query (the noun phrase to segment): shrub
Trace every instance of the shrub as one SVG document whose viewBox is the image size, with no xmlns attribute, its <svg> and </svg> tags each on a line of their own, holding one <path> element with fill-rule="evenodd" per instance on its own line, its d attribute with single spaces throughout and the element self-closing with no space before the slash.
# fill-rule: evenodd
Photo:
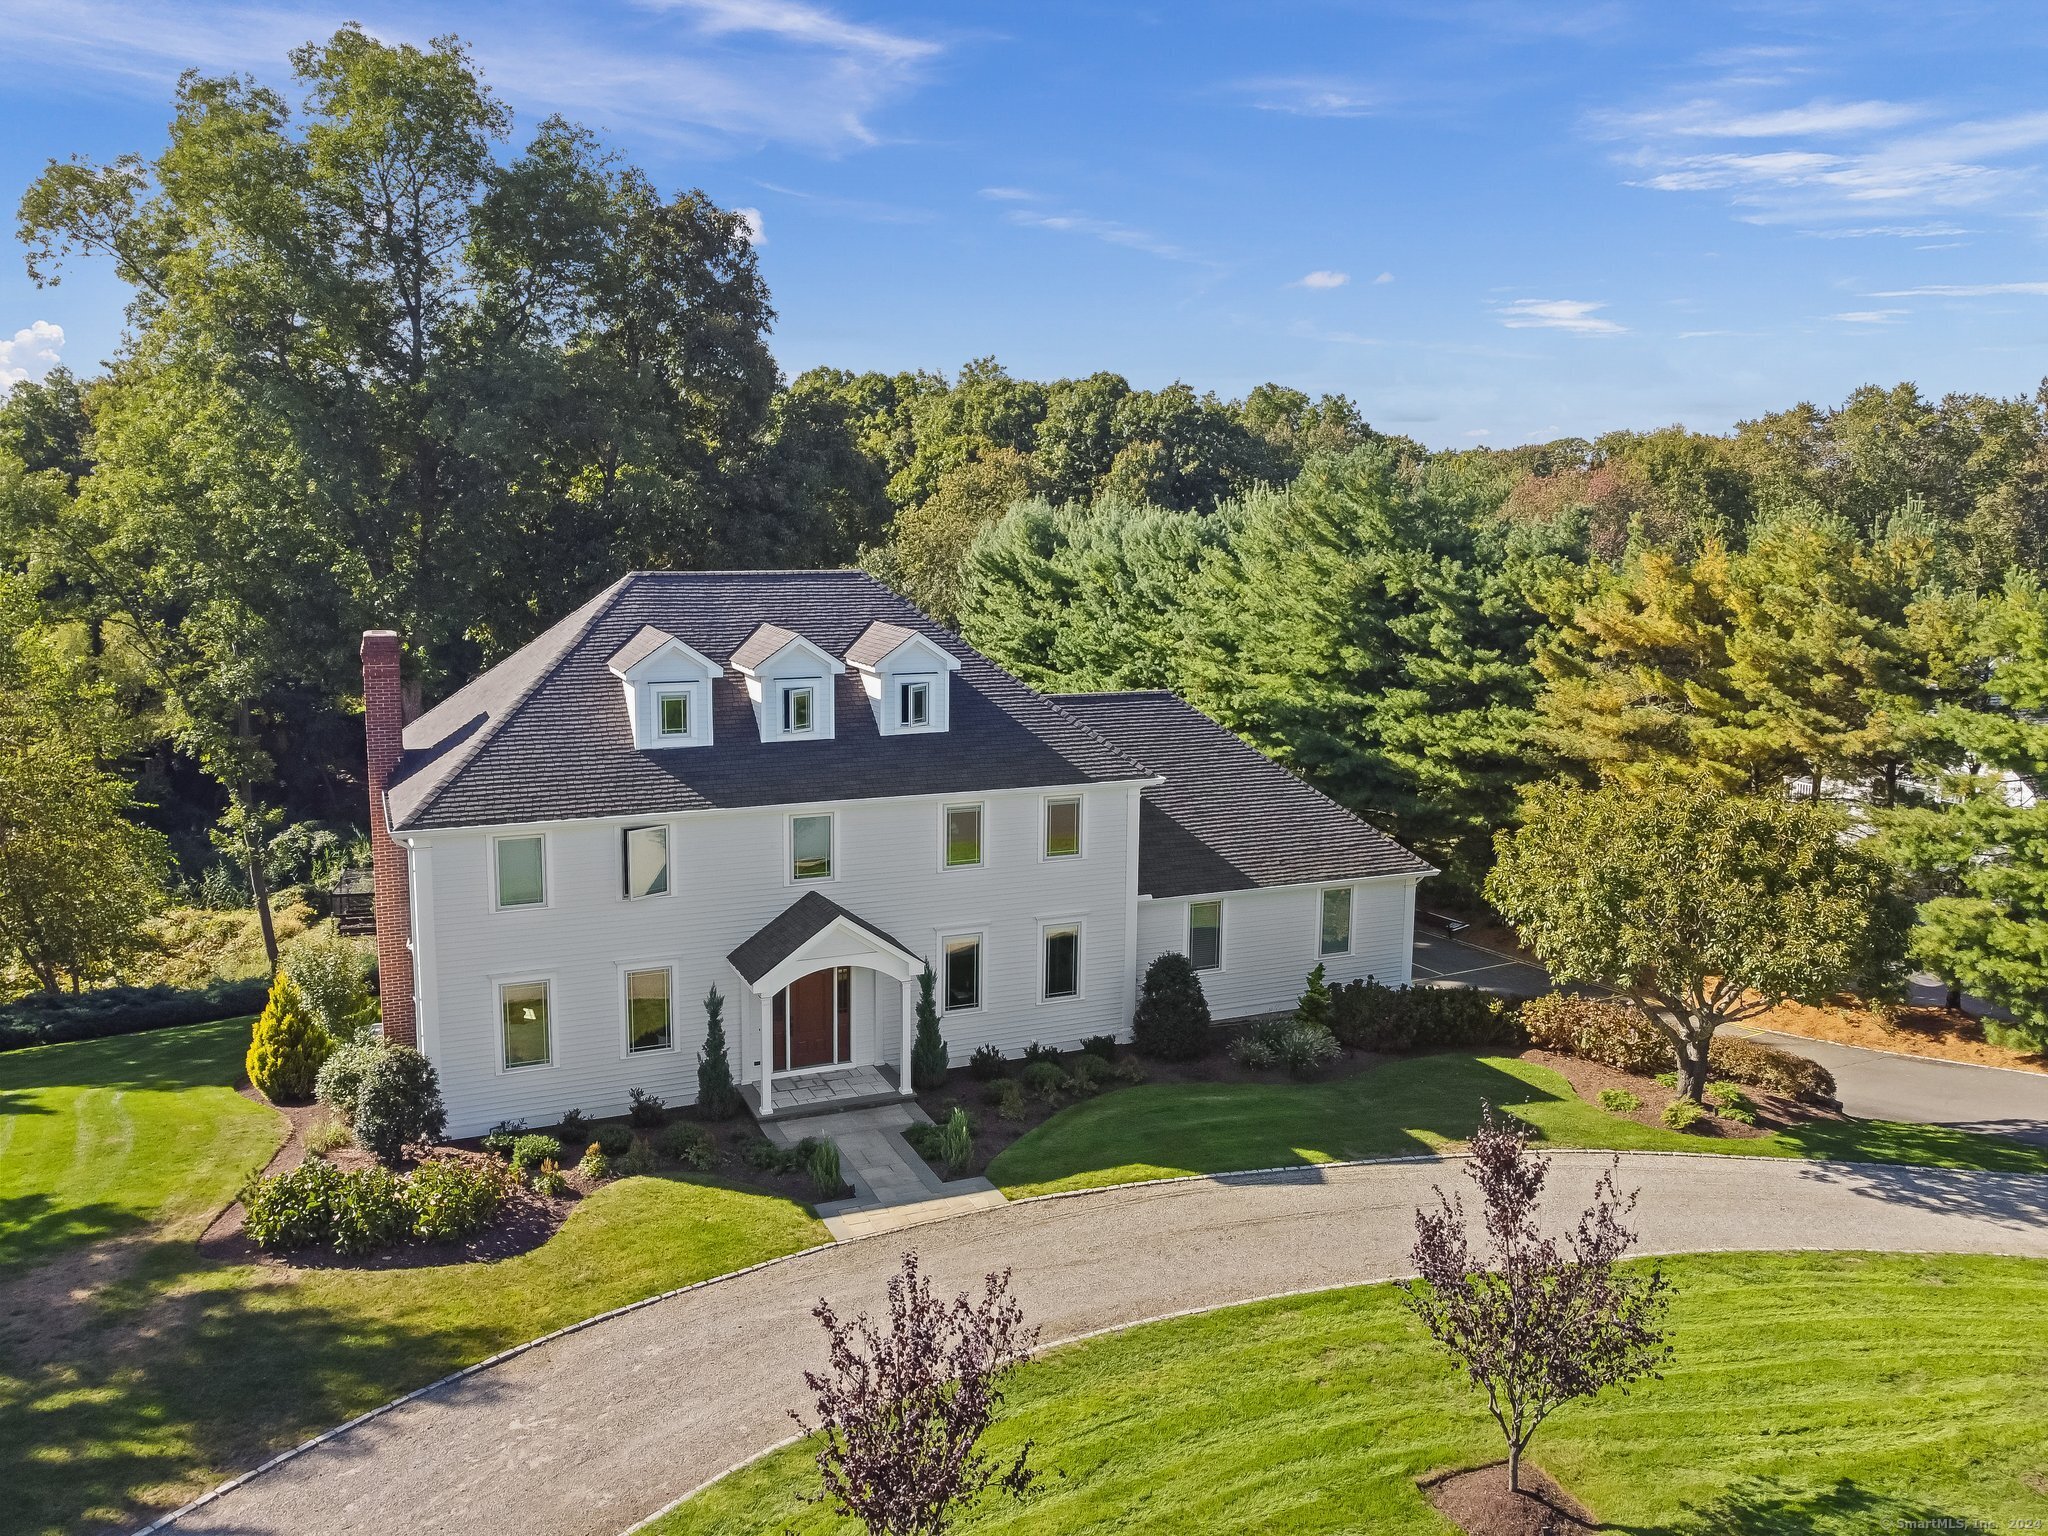
<svg viewBox="0 0 2048 1536">
<path fill-rule="evenodd" d="M 625 1151 L 615 1162 L 615 1173 L 620 1176 L 644 1176 L 653 1174 L 656 1170 L 656 1160 L 652 1149 L 645 1138 L 633 1138 Z"/>
<path fill-rule="evenodd" d="M 716 1150 L 713 1137 L 700 1126 L 684 1122 L 679 1122 L 669 1126 L 655 1138 L 654 1147 L 661 1156 L 692 1170 L 702 1171 L 713 1167 Z"/>
<path fill-rule="evenodd" d="M 588 1118 L 577 1108 L 572 1108 L 561 1116 L 557 1124 L 556 1135 L 566 1148 L 586 1140 L 589 1130 Z"/>
<path fill-rule="evenodd" d="M 1713 1082 L 1704 1091 L 1706 1101 L 1718 1115 L 1733 1122 L 1754 1126 L 1758 1121 L 1753 1103 L 1740 1089 L 1728 1082 Z"/>
<path fill-rule="evenodd" d="M 938 1151 L 949 1173 L 957 1175 L 965 1171 L 973 1157 L 973 1139 L 972 1124 L 964 1109 L 954 1106 L 943 1127 L 939 1127 Z"/>
<path fill-rule="evenodd" d="M 1662 1112 L 1662 1122 L 1666 1127 L 1675 1131 L 1688 1131 L 1707 1116 L 1699 1104 L 1687 1098 L 1681 1097 L 1671 1101 Z"/>
<path fill-rule="evenodd" d="M 347 1171 L 329 1193 L 329 1240 L 338 1253 L 351 1256 L 372 1252 L 395 1244 L 410 1236 L 414 1225 L 404 1200 L 401 1180 L 387 1168 L 376 1167 Z"/>
<path fill-rule="evenodd" d="M 786 1149 L 765 1137 L 755 1136 L 748 1139 L 740 1145 L 740 1156 L 747 1166 L 762 1171 L 783 1171 L 787 1164 Z"/>
<path fill-rule="evenodd" d="M 249 1080 L 272 1102 L 302 1102 L 312 1094 L 318 1073 L 333 1044 L 312 1019 L 290 977 L 281 971 L 273 981 L 266 1006 L 254 1026 L 245 1064 Z"/>
<path fill-rule="evenodd" d="M 1319 961 L 1307 975 L 1304 991 L 1298 999 L 1294 1016 L 1297 1022 L 1328 1030 L 1332 1005 L 1331 992 L 1326 980 L 1326 966 Z"/>
<path fill-rule="evenodd" d="M 336 1047 L 322 1064 L 315 1078 L 314 1098 L 345 1119 L 352 1119 L 361 1084 L 380 1046 L 375 1044 L 347 1043 Z"/>
<path fill-rule="evenodd" d="M 524 1175 L 545 1161 L 558 1161 L 562 1153 L 562 1143 L 551 1135 L 533 1133 L 517 1137 L 510 1155 L 510 1165 L 514 1174 Z"/>
<path fill-rule="evenodd" d="M 480 1139 L 483 1149 L 500 1158 L 509 1160 L 513 1148 L 520 1136 L 526 1134 L 526 1122 L 521 1119 L 500 1121 Z"/>
<path fill-rule="evenodd" d="M 1021 1060 L 1027 1065 L 1038 1062 L 1051 1062 L 1058 1065 L 1061 1054 L 1057 1048 L 1033 1041 L 1025 1048 Z"/>
<path fill-rule="evenodd" d="M 906 1143 L 928 1163 L 936 1167 L 941 1160 L 940 1141 L 944 1130 L 941 1126 L 928 1123 L 916 1123 L 903 1128 L 900 1133 Z"/>
<path fill-rule="evenodd" d="M 350 1144 L 351 1138 L 347 1127 L 338 1117 L 330 1116 L 312 1125 L 305 1134 L 305 1144 L 308 1154 L 317 1158 L 324 1158 L 330 1153 Z"/>
<path fill-rule="evenodd" d="M 199 988 L 166 985 L 106 987 L 78 994 L 37 992 L 0 1006 L 0 1051 L 41 1044 L 118 1036 L 257 1013 L 264 1005 L 270 984 L 265 980 L 215 981 Z"/>
<path fill-rule="evenodd" d="M 374 947 L 365 941 L 342 936 L 332 922 L 320 922 L 280 944 L 280 967 L 294 982 L 312 1019 L 337 1043 L 364 1044 L 374 1037 L 380 1011 L 370 985 L 375 967 Z"/>
<path fill-rule="evenodd" d="M 1810 1104 L 1833 1105 L 1837 1096 L 1836 1083 L 1828 1069 L 1810 1059 L 1761 1042 L 1717 1035 L 1709 1049 L 1709 1066 L 1713 1075 Z"/>
<path fill-rule="evenodd" d="M 543 1162 L 532 1178 L 532 1187 L 537 1194 L 552 1199 L 565 1197 L 569 1192 L 569 1184 L 553 1158 Z"/>
<path fill-rule="evenodd" d="M 668 1122 L 664 1099 L 637 1087 L 629 1090 L 629 1122 L 632 1127 L 648 1129 L 660 1128 Z"/>
<path fill-rule="evenodd" d="M 1131 1058 L 1126 1058 L 1114 1063 L 1111 1074 L 1115 1081 L 1124 1085 L 1133 1085 L 1146 1081 L 1147 1072 L 1141 1062 Z"/>
<path fill-rule="evenodd" d="M 1635 1006 L 1617 1001 L 1554 992 L 1523 1004 L 1521 1023 L 1531 1046 L 1598 1063 L 1639 1076 L 1652 1076 L 1673 1066 L 1675 1050 L 1669 1038 Z"/>
<path fill-rule="evenodd" d="M 584 1177 L 593 1181 L 611 1178 L 610 1160 L 603 1148 L 593 1141 L 586 1149 L 579 1165 L 579 1173 Z"/>
<path fill-rule="evenodd" d="M 1187 956 L 1171 952 L 1157 957 L 1147 968 L 1133 1020 L 1134 1047 L 1143 1054 L 1169 1060 L 1191 1060 L 1203 1055 L 1211 1046 L 1210 1014 L 1198 975 Z"/>
<path fill-rule="evenodd" d="M 410 1214 L 413 1236 L 422 1241 L 461 1241 L 484 1229 L 507 1193 L 507 1174 L 497 1163 L 461 1158 L 432 1158 L 420 1164 L 405 1180 L 405 1203 Z"/>
<path fill-rule="evenodd" d="M 1641 1100 L 1635 1093 L 1623 1089 L 1610 1088 L 1599 1091 L 1598 1102 L 1602 1109 L 1617 1113 L 1632 1112 L 1641 1109 Z"/>
<path fill-rule="evenodd" d="M 408 1045 L 387 1045 L 378 1050 L 363 1077 L 357 1095 L 353 1129 L 356 1141 L 387 1165 L 399 1161 L 407 1146 L 435 1140 L 446 1127 L 446 1115 L 434 1066 L 423 1054 Z"/>
<path fill-rule="evenodd" d="M 724 998 L 715 984 L 707 992 L 704 1005 L 706 1013 L 706 1040 L 698 1060 L 698 1104 L 700 1112 L 714 1119 L 732 1118 L 742 1108 L 742 1099 L 733 1079 L 722 1021 Z"/>
<path fill-rule="evenodd" d="M 326 1161 L 311 1160 L 275 1176 L 254 1175 L 244 1184 L 238 1196 L 245 1210 L 245 1229 L 252 1241 L 266 1250 L 288 1252 L 326 1242 L 331 1234 L 331 1194 L 346 1175 Z"/>
<path fill-rule="evenodd" d="M 1115 1077 L 1115 1068 L 1113 1064 L 1094 1054 L 1083 1053 L 1072 1062 L 1069 1071 L 1074 1088 L 1078 1092 L 1086 1094 L 1098 1092 Z"/>
<path fill-rule="evenodd" d="M 1031 1096 L 1049 1103 L 1054 1102 L 1070 1088 L 1071 1080 L 1055 1061 L 1041 1059 L 1027 1062 L 1021 1074 L 1022 1089 Z"/>
<path fill-rule="evenodd" d="M 1298 1078 L 1310 1078 L 1343 1051 L 1330 1029 L 1318 1025 L 1302 1023 L 1294 1017 L 1261 1021 L 1230 1045 L 1230 1054 L 1240 1063 L 1256 1071 L 1282 1067 Z"/>
<path fill-rule="evenodd" d="M 935 1090 L 943 1085 L 948 1071 L 949 1057 L 947 1044 L 941 1032 L 935 997 L 935 973 L 927 964 L 919 976 L 919 996 L 916 1005 L 916 1030 L 911 1059 L 912 1085 L 919 1091 Z"/>
<path fill-rule="evenodd" d="M 631 1129 L 625 1125 L 613 1122 L 598 1126 L 593 1133 L 593 1140 L 609 1158 L 615 1159 L 625 1154 L 634 1141 Z"/>
<path fill-rule="evenodd" d="M 990 1084 L 985 1095 L 986 1101 L 1000 1118 L 1010 1121 L 1021 1119 L 1026 1111 L 1026 1100 L 1023 1085 L 1017 1079 L 1003 1078 Z"/>
<path fill-rule="evenodd" d="M 1084 1038 L 1081 1043 L 1081 1052 L 1108 1062 L 1113 1062 L 1117 1055 L 1117 1045 L 1114 1035 L 1099 1034 Z"/>
<path fill-rule="evenodd" d="M 1469 988 L 1387 987 L 1369 978 L 1343 984 L 1332 990 L 1330 1028 L 1340 1043 L 1348 1048 L 1385 1052 L 1418 1049 L 1468 1048 L 1493 1045 L 1519 1046 L 1524 1039 L 1512 1001 Z"/>
<path fill-rule="evenodd" d="M 969 1071 L 976 1080 L 987 1082 L 999 1078 L 1006 1072 L 1006 1062 L 1001 1050 L 993 1044 L 984 1044 L 974 1051 L 969 1062 Z"/>
<path fill-rule="evenodd" d="M 835 1142 L 829 1139 L 806 1138 L 802 1144 L 804 1168 L 817 1194 L 828 1198 L 840 1195 L 847 1187 L 842 1171 L 839 1150 Z"/>
</svg>

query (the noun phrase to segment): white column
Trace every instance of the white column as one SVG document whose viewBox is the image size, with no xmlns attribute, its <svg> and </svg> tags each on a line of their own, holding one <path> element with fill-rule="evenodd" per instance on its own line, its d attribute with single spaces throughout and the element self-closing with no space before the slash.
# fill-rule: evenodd
<svg viewBox="0 0 2048 1536">
<path fill-rule="evenodd" d="M 900 981 L 901 993 L 901 1027 L 900 1082 L 899 1087 L 902 1097 L 912 1097 L 915 1090 L 912 1073 L 912 1056 L 916 1026 L 915 1009 L 917 986 L 915 978 L 905 978 Z"/>
<path fill-rule="evenodd" d="M 773 1114 L 773 1090 L 772 1086 L 774 1033 L 772 996 L 756 992 L 755 996 L 758 1025 L 756 1037 L 760 1048 L 760 1070 L 759 1091 L 761 1115 L 765 1118 Z"/>
</svg>

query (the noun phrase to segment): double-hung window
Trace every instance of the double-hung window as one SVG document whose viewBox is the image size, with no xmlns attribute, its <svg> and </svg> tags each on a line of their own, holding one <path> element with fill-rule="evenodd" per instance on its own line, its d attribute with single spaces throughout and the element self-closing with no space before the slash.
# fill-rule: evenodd
<svg viewBox="0 0 2048 1536">
<path fill-rule="evenodd" d="M 944 813 L 945 863 L 948 868 L 980 865 L 982 861 L 983 808 L 979 804 L 947 807 Z"/>
<path fill-rule="evenodd" d="M 628 1039 L 628 1050 L 636 1052 L 669 1048 L 672 1040 L 671 977 L 670 970 L 664 967 L 626 972 L 625 980 Z"/>
<path fill-rule="evenodd" d="M 1080 926 L 1068 923 L 1049 926 L 1043 930 L 1044 960 L 1043 997 L 1047 1000 L 1078 997 L 1080 993 Z"/>
<path fill-rule="evenodd" d="M 1044 853 L 1047 858 L 1079 856 L 1081 850 L 1081 801 L 1077 796 L 1047 799 L 1045 803 Z"/>
<path fill-rule="evenodd" d="M 541 835 L 502 837 L 494 840 L 495 870 L 498 907 L 507 908 L 544 905 L 545 901 L 544 840 Z"/>
<path fill-rule="evenodd" d="M 1192 902 L 1189 909 L 1189 958 L 1195 970 L 1212 970 L 1221 968 L 1223 936 L 1223 903 L 1219 901 Z"/>
<path fill-rule="evenodd" d="M 550 1012 L 549 986 L 545 980 L 504 984 L 500 989 L 502 1061 L 506 1070 L 547 1065 L 550 1060 Z"/>
<path fill-rule="evenodd" d="M 950 1012 L 975 1009 L 981 1006 L 982 970 L 982 942 L 979 935 L 960 935 L 943 940 L 943 968 L 942 981 L 944 1010 Z"/>
<path fill-rule="evenodd" d="M 689 736 L 691 730 L 690 711 L 690 697 L 687 691 L 658 693 L 656 697 L 658 734 L 665 738 Z"/>
<path fill-rule="evenodd" d="M 1321 913 L 1319 953 L 1323 955 L 1339 955 L 1348 953 L 1351 947 L 1352 890 L 1348 887 L 1323 890 L 1321 898 Z"/>
<path fill-rule="evenodd" d="M 664 826 L 626 828 L 623 832 L 623 868 L 624 894 L 629 899 L 665 894 L 669 888 L 668 861 L 668 829 Z"/>
<path fill-rule="evenodd" d="M 899 725 L 906 727 L 923 727 L 930 722 L 930 684 L 925 681 L 907 681 L 900 684 L 899 692 Z"/>
<path fill-rule="evenodd" d="M 791 817 L 792 878 L 796 880 L 831 879 L 833 872 L 833 818 L 830 813 Z"/>
<path fill-rule="evenodd" d="M 788 685 L 782 691 L 782 730 L 788 734 L 803 734 L 813 730 L 815 722 L 815 691 L 812 685 Z"/>
</svg>

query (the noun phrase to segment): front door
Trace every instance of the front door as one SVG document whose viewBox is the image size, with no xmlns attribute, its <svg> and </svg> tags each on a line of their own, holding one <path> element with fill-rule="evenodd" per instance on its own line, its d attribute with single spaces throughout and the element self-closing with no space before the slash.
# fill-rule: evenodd
<svg viewBox="0 0 2048 1536">
<path fill-rule="evenodd" d="M 851 967 L 840 967 L 813 972 L 797 979 L 774 998 L 775 1070 L 782 1071 L 830 1065 L 851 1059 Z"/>
</svg>

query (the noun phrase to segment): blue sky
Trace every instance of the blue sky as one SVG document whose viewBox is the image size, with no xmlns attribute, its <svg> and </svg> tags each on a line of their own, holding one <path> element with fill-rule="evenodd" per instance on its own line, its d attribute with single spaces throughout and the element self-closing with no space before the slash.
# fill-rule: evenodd
<svg viewBox="0 0 2048 1536">
<path fill-rule="evenodd" d="M 1113 368 L 1144 387 L 1179 379 L 1232 396 L 1265 379 L 1352 395 L 1372 423 L 1448 447 L 1683 422 L 1707 430 L 1802 399 L 1833 403 L 1858 382 L 1912 380 L 1928 391 L 2030 392 L 2048 370 L 2047 10 L 2015 4 L 1506 4 L 1495 0 L 1143 6 L 1073 3 L 915 5 L 869 0 L 664 0 L 306 5 L 215 0 L 0 0 L 0 186 L 9 205 L 48 157 L 155 150 L 180 69 L 240 70 L 286 84 L 285 50 L 352 17 L 392 41 L 459 32 L 525 128 L 555 110 L 593 126 L 672 189 L 692 185 L 757 212 L 783 367 L 944 368 L 992 352 L 1019 375 L 1052 377 Z M 0 378 L 40 373 L 54 357 L 89 372 L 119 344 L 121 293 L 106 273 L 82 267 L 53 290 L 30 284 L 14 249 L 0 265 Z"/>
</svg>

